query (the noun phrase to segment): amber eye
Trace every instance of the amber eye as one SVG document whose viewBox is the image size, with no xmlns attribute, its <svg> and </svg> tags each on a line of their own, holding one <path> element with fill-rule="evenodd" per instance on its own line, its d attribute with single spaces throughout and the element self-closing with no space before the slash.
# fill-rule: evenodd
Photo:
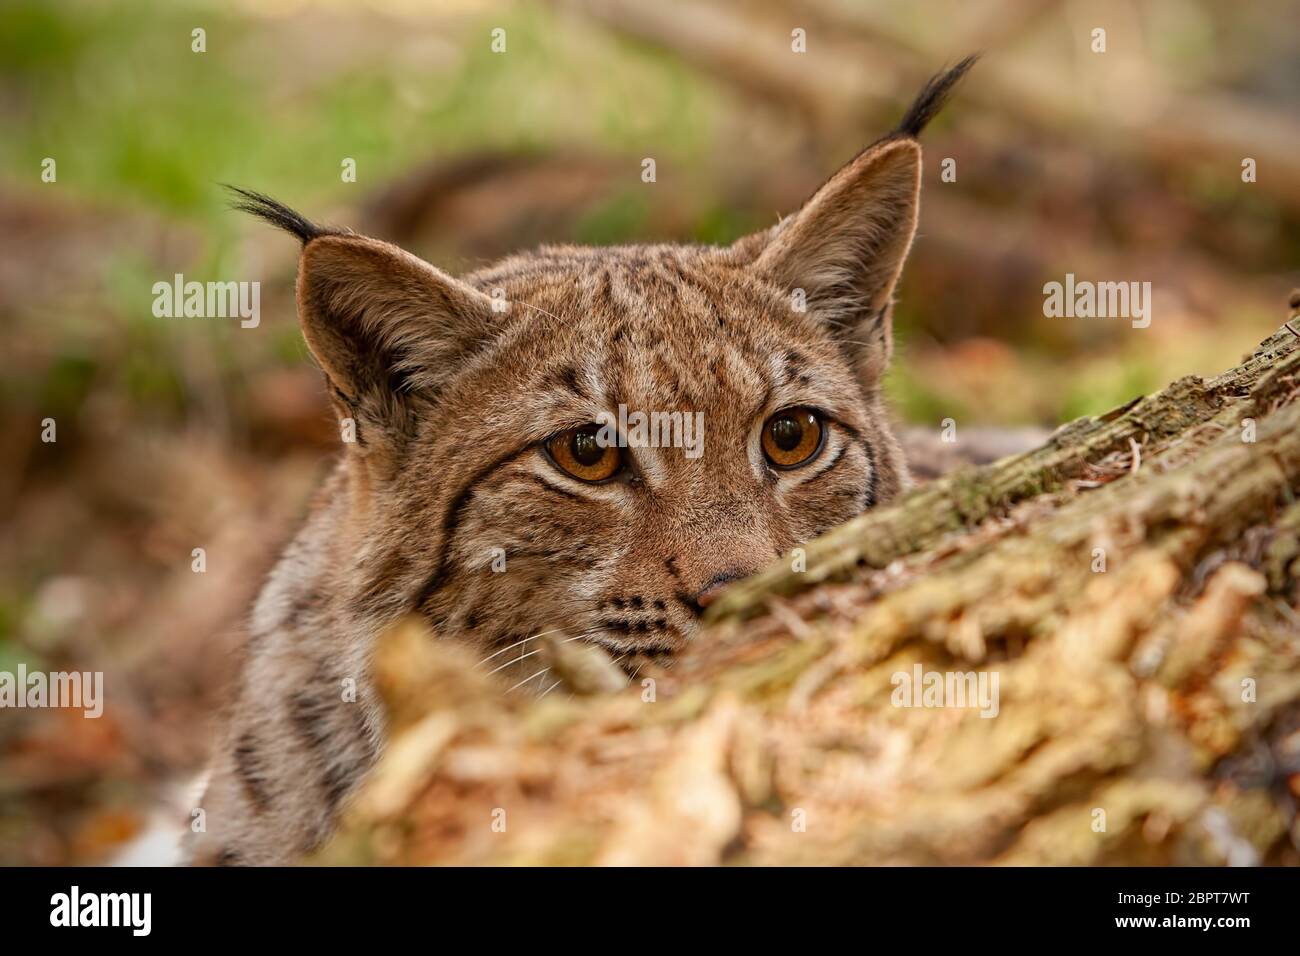
<svg viewBox="0 0 1300 956">
<path fill-rule="evenodd" d="M 815 411 L 805 408 L 793 408 L 783 410 L 773 415 L 764 425 L 761 440 L 764 453 L 773 466 L 780 469 L 791 469 L 807 463 L 821 450 L 824 430 L 821 419 Z"/>
<path fill-rule="evenodd" d="M 546 441 L 546 450 L 553 463 L 571 477 L 587 482 L 598 483 L 611 478 L 621 470 L 623 459 L 621 450 L 615 445 L 601 443 L 598 439 L 598 428 L 594 426 L 586 426 L 561 433 Z"/>
</svg>

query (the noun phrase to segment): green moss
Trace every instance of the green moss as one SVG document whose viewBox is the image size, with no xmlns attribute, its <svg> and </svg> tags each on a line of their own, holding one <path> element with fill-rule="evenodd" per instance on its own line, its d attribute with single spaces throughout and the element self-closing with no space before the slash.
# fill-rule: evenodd
<svg viewBox="0 0 1300 956">
<path fill-rule="evenodd" d="M 156 0 L 99 5 L 15 0 L 0 7 L 0 69 L 22 90 L 18 120 L 0 141 L 0 169 L 19 181 L 35 182 L 44 156 L 57 159 L 60 186 L 85 196 L 134 201 L 172 213 L 215 216 L 225 207 L 217 182 L 239 182 L 312 206 L 356 187 L 340 180 L 342 158 L 356 159 L 360 188 L 371 187 L 434 156 L 482 147 L 522 150 L 583 144 L 640 155 L 705 156 L 717 109 L 714 95 L 698 75 L 661 53 L 622 43 L 577 22 L 558 24 L 552 12 L 524 4 L 510 5 L 465 26 L 455 42 L 459 59 L 374 58 L 316 75 L 291 74 L 267 50 L 299 28 L 291 21 L 251 20 L 219 4 L 177 5 Z M 490 30 L 497 25 L 507 30 L 508 52 L 501 56 L 490 49 Z M 191 30 L 206 29 L 206 52 L 191 51 Z M 412 28 L 432 32 L 436 20 Z"/>
<path fill-rule="evenodd" d="M 644 191 L 629 189 L 601 204 L 578 220 L 574 229 L 575 240 L 580 243 L 597 245 L 633 242 L 642 237 L 651 212 L 650 200 Z"/>
<path fill-rule="evenodd" d="M 885 379 L 885 388 L 888 399 L 902 420 L 911 423 L 932 424 L 936 426 L 946 418 L 952 418 L 957 421 L 981 421 L 984 417 L 979 415 L 962 401 L 946 393 L 934 383 L 920 375 L 915 368 L 904 360 L 893 363 Z"/>
</svg>

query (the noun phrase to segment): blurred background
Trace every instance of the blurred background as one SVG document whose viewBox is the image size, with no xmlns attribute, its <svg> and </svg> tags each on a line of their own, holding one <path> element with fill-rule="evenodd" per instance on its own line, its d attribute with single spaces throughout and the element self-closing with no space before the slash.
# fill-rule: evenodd
<svg viewBox="0 0 1300 956">
<path fill-rule="evenodd" d="M 336 430 L 294 320 L 294 241 L 226 209 L 223 181 L 268 192 L 310 216 L 394 241 L 453 272 L 540 242 L 729 241 L 790 211 L 856 149 L 890 129 L 928 75 L 977 49 L 986 56 L 927 134 L 923 219 L 896 310 L 900 349 L 889 385 L 900 419 L 930 429 L 949 416 L 962 425 L 1045 426 L 1105 410 L 1178 377 L 1227 368 L 1285 318 L 1287 291 L 1300 283 L 1300 7 L 1294 2 L 967 0 L 884 1 L 476 0 L 246 0 L 222 3 L 7 0 L 0 9 L 0 309 L 4 340 L 0 385 L 0 670 L 104 670 L 108 705 L 98 721 L 64 710 L 0 712 L 0 864 L 102 863 L 159 819 L 159 803 L 202 767 L 214 718 L 238 659 L 241 618 L 332 457 Z M 1042 285 L 1067 273 L 1100 281 L 1151 281 L 1153 324 L 1044 318 Z M 193 281 L 261 281 L 261 325 L 243 330 L 237 320 L 154 318 L 152 285 L 180 272 Z M 655 158 L 657 182 L 641 182 L 641 161 Z M 956 159 L 956 182 L 940 180 L 942 159 Z M 41 442 L 42 420 L 56 420 L 57 442 Z M 190 569 L 196 547 L 206 549 L 206 572 Z M 1243 159 L 1255 159 L 1256 182 L 1242 182 Z M 1096 27 L 1106 30 L 1106 52 L 1091 51 Z M 804 30 L 806 53 L 792 51 L 793 30 Z M 44 160 L 55 159 L 56 181 L 41 180 Z"/>
</svg>

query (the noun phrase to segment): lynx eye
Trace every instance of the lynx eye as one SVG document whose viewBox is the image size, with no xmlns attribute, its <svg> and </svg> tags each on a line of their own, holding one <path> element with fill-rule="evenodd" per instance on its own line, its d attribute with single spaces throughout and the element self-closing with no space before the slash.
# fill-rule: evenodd
<svg viewBox="0 0 1300 956">
<path fill-rule="evenodd" d="M 569 430 L 553 437 L 545 443 L 546 454 L 560 470 L 572 477 L 585 482 L 600 483 L 613 477 L 622 469 L 623 457 L 621 450 L 613 445 L 603 445 L 598 441 L 598 427 L 593 425 Z"/>
<path fill-rule="evenodd" d="M 821 450 L 825 431 L 820 416 L 809 408 L 793 408 L 780 411 L 770 417 L 764 425 L 761 440 L 763 450 L 769 462 L 778 469 L 792 469 L 805 464 L 812 460 Z"/>
</svg>

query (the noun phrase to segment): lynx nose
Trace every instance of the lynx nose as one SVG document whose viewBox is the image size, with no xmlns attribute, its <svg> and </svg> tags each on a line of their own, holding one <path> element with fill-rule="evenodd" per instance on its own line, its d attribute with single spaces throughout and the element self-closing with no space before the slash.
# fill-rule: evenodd
<svg viewBox="0 0 1300 956">
<path fill-rule="evenodd" d="M 707 608 L 718 596 L 727 585 L 746 576 L 746 572 L 738 570 L 731 570 L 720 574 L 715 577 L 702 589 L 695 595 L 695 603 L 701 609 Z"/>
</svg>

